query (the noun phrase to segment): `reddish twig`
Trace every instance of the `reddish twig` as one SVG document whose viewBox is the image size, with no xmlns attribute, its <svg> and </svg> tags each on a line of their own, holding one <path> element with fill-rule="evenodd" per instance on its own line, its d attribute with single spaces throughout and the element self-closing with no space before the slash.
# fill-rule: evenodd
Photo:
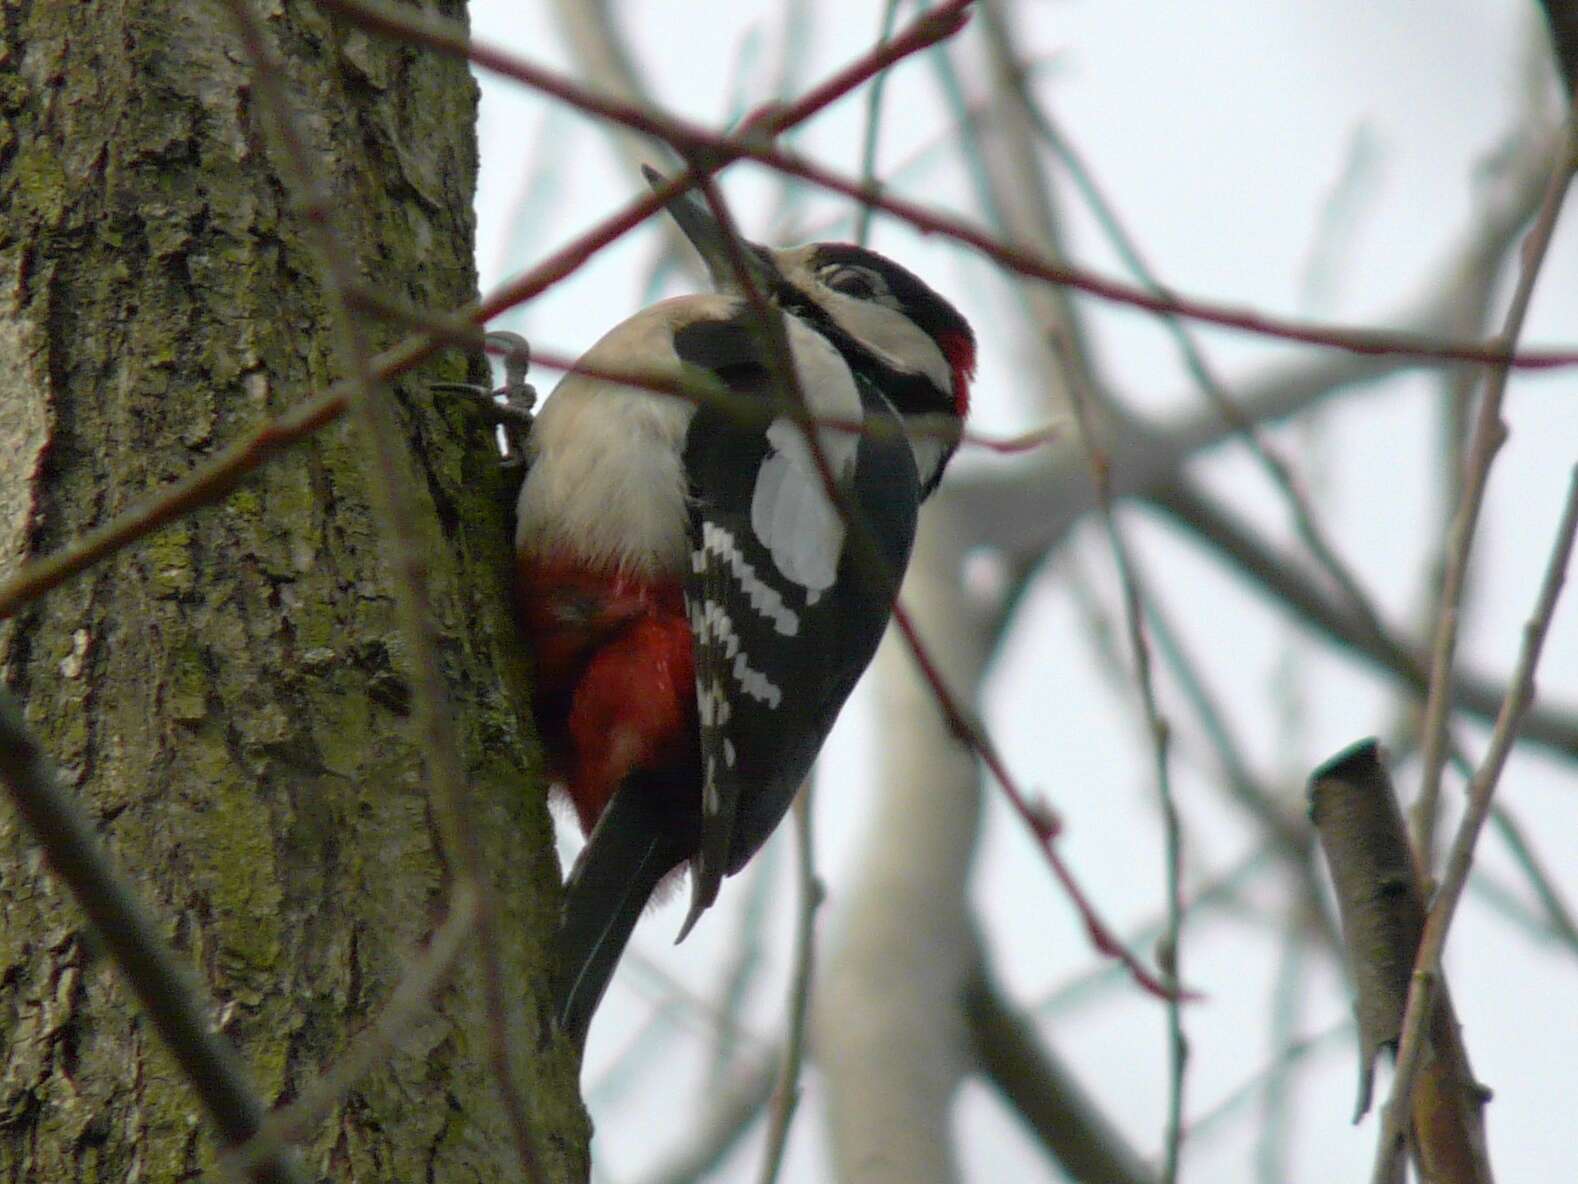
<svg viewBox="0 0 1578 1184">
<path fill-rule="evenodd" d="M 923 673 L 951 730 L 965 745 L 982 758 L 1037 841 L 1053 871 L 1074 904 L 1098 953 L 1121 960 L 1144 990 L 1170 1001 L 1183 997 L 1177 988 L 1164 985 L 1125 948 L 1097 913 L 1052 843 L 1061 825 L 1050 807 L 1032 805 L 1019 789 L 984 732 L 966 716 L 946 686 L 898 597 L 898 575 L 883 563 L 864 524 L 835 475 L 805 405 L 780 320 L 753 282 L 732 218 L 715 184 L 707 177 L 699 182 L 710 209 L 722 227 L 734 274 L 759 317 L 770 349 L 794 401 L 789 412 L 800 426 L 829 501 L 849 529 L 848 537 L 879 591 L 893 601 L 895 621 Z"/>
<path fill-rule="evenodd" d="M 1473 363 L 1523 369 L 1545 369 L 1578 365 L 1578 349 L 1510 351 L 1498 344 L 1450 340 L 1421 334 L 1319 324 L 1138 287 L 1017 248 L 968 223 L 839 174 L 786 149 L 775 147 L 765 138 L 804 118 L 811 99 L 825 106 L 895 60 L 956 32 L 962 21 L 963 0 L 939 8 L 796 103 L 759 109 L 734 136 L 716 133 L 700 125 L 615 100 L 501 50 L 475 45 L 453 30 L 435 33 L 436 22 L 409 17 L 364 0 L 319 0 L 324 6 L 373 31 L 415 39 L 438 51 L 464 56 L 478 65 L 536 89 L 578 109 L 660 139 L 701 170 L 712 174 L 737 160 L 748 159 L 898 217 L 924 234 L 935 234 L 968 245 L 1013 273 L 1071 288 L 1110 302 L 1291 342 L 1334 348 L 1362 355 L 1407 357 L 1422 363 Z"/>
<path fill-rule="evenodd" d="M 894 620 L 934 696 L 950 730 L 982 760 L 1007 797 L 1011 807 L 1033 834 L 1039 850 L 1071 901 L 1095 949 L 1104 956 L 1118 960 L 1142 988 L 1158 998 L 1192 1000 L 1196 994 L 1167 986 L 1132 954 L 1099 915 L 1079 883 L 1056 849 L 1055 842 L 1063 824 L 1059 815 L 1043 801 L 1031 802 L 987 738 L 966 715 L 944 682 L 902 603 L 895 603 Z"/>
<path fill-rule="evenodd" d="M 29 562 L 0 587 L 0 621 L 11 616 L 36 597 L 164 525 L 229 493 L 243 477 L 281 451 L 336 420 L 347 408 L 355 384 L 345 379 L 274 420 L 263 423 L 190 475 L 49 556 Z M 417 367 L 444 345 L 474 350 L 478 335 L 474 327 L 534 297 L 574 272 L 594 255 L 642 223 L 691 184 L 684 175 L 631 202 L 474 306 L 435 319 L 427 329 L 370 358 L 370 376 L 383 384 Z M 879 69 L 929 43 L 908 32 L 872 57 L 860 60 L 793 103 L 758 114 L 757 132 L 771 116 L 771 131 L 778 132 L 808 118 Z M 946 35 L 946 27 L 919 22 L 938 36 Z M 354 301 L 366 298 L 354 288 L 347 295 Z M 454 52 L 464 52 L 463 40 Z M 721 159 L 708 167 L 721 167 Z"/>
<path fill-rule="evenodd" d="M 1167 924 L 1162 943 L 1161 968 L 1174 985 L 1167 1002 L 1169 1037 L 1169 1100 L 1161 1179 L 1166 1184 L 1177 1181 L 1183 1136 L 1183 1095 L 1189 1046 L 1183 1029 L 1178 985 L 1180 981 L 1182 908 L 1181 871 L 1181 829 L 1169 765 L 1170 727 L 1160 710 L 1152 672 L 1150 644 L 1146 633 L 1138 576 L 1114 515 L 1109 460 L 1095 440 L 1089 392 L 1069 341 L 1054 334 L 1051 345 L 1063 364 L 1072 405 L 1096 490 L 1098 511 L 1106 531 L 1123 593 L 1125 620 L 1152 749 L 1164 835 Z"/>
</svg>

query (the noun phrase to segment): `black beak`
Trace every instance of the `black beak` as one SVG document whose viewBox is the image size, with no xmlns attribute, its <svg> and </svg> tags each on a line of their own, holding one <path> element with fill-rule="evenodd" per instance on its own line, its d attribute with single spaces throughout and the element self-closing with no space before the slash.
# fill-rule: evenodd
<svg viewBox="0 0 1578 1184">
<path fill-rule="evenodd" d="M 740 292 L 739 264 L 732 259 L 725 231 L 695 191 L 688 191 L 668 200 L 666 208 L 688 240 L 692 243 L 706 266 L 715 288 L 723 292 Z M 774 274 L 757 247 L 741 239 L 738 254 L 743 261 L 757 290 L 764 294 L 771 292 Z M 670 180 L 650 166 L 643 165 L 643 175 L 655 191 Z"/>
</svg>

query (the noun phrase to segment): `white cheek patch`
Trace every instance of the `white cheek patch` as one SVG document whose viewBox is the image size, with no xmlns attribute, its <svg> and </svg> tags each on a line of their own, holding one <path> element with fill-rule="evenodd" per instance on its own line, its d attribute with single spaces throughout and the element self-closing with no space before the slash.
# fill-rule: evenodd
<svg viewBox="0 0 1578 1184">
<path fill-rule="evenodd" d="M 905 417 L 906 435 L 915 461 L 919 482 L 924 490 L 935 478 L 944 459 L 959 442 L 961 425 L 957 418 L 943 414 L 926 413 Z"/>
<path fill-rule="evenodd" d="M 822 301 L 826 309 L 840 327 L 895 369 L 903 372 L 923 374 L 940 392 L 953 392 L 953 371 L 947 359 L 933 338 L 906 315 L 875 301 L 859 300 L 834 292 L 827 292 Z"/>
</svg>

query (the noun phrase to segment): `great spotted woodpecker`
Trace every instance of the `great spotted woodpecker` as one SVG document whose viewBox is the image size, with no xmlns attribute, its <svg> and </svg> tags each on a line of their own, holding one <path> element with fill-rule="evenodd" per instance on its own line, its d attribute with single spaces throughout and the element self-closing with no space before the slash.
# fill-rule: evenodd
<svg viewBox="0 0 1578 1184">
<path fill-rule="evenodd" d="M 536 663 L 535 715 L 551 764 L 590 837 L 569 877 L 557 945 L 556 1006 L 561 1027 L 579 1047 L 631 931 L 657 884 L 688 860 L 694 893 L 681 938 L 779 823 L 880 638 L 913 541 L 918 506 L 935 488 L 959 438 L 976 360 L 972 329 L 952 306 L 906 268 L 859 246 L 823 242 L 781 251 L 746 244 L 732 253 L 725 232 L 701 203 L 685 196 L 668 208 L 703 258 L 720 293 L 667 299 L 621 322 L 588 351 L 580 365 L 604 377 L 573 372 L 559 384 L 535 420 L 517 512 L 518 608 Z M 746 417 L 612 381 L 610 373 L 715 375 L 736 400 L 782 399 L 758 306 L 742 296 L 737 271 L 742 255 L 755 288 L 778 314 L 807 410 L 829 425 L 816 430 L 822 456 L 843 493 L 843 511 L 829 499 L 818 459 L 792 415 Z"/>
</svg>

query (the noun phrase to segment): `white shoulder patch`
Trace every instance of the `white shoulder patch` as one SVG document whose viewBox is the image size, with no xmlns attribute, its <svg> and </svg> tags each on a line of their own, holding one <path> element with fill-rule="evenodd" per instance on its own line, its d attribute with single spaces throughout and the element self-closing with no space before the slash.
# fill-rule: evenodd
<svg viewBox="0 0 1578 1184">
<path fill-rule="evenodd" d="M 758 475 L 752 496 L 751 521 L 753 532 L 772 557 L 780 574 L 805 589 L 810 603 L 835 582 L 847 528 L 830 498 L 805 433 L 789 419 L 779 418 L 771 424 L 766 434 L 772 447 Z M 832 343 L 790 316 L 785 321 L 801 389 L 812 415 L 856 425 L 863 419 L 859 395 L 853 375 Z M 815 434 L 835 479 L 843 483 L 853 471 L 860 438 L 857 432 L 821 427 Z"/>
</svg>

